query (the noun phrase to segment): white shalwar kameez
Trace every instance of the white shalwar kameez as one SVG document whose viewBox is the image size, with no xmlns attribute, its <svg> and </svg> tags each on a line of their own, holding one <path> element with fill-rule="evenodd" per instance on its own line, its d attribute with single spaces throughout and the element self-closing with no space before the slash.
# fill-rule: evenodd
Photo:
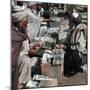
<svg viewBox="0 0 90 90">
<path fill-rule="evenodd" d="M 28 81 L 32 79 L 31 76 L 31 67 L 34 66 L 37 61 L 37 57 L 33 57 L 33 58 L 28 57 L 28 55 L 27 55 L 29 47 L 28 40 L 27 40 L 23 42 L 23 45 L 22 50 L 20 54 L 18 63 L 19 75 L 19 85 L 27 83 Z"/>
</svg>

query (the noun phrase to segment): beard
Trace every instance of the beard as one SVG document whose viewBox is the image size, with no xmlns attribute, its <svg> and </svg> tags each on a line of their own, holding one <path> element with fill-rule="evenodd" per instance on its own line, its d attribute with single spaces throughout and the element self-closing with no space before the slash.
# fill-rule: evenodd
<svg viewBox="0 0 90 90">
<path fill-rule="evenodd" d="M 25 29 L 26 30 L 24 27 L 20 26 L 20 32 L 25 33 Z"/>
<path fill-rule="evenodd" d="M 21 25 L 17 25 L 17 27 L 19 31 L 19 32 L 24 33 L 25 33 L 26 29 L 22 26 Z"/>
</svg>

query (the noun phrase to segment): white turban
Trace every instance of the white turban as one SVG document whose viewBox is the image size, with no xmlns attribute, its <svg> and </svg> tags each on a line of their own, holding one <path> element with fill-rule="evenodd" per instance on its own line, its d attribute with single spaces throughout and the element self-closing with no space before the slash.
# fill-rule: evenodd
<svg viewBox="0 0 90 90">
<path fill-rule="evenodd" d="M 13 13 L 12 16 L 12 22 L 15 22 L 16 23 L 20 21 L 26 17 L 28 16 L 28 11 L 27 10 L 23 10 L 23 11 Z"/>
</svg>

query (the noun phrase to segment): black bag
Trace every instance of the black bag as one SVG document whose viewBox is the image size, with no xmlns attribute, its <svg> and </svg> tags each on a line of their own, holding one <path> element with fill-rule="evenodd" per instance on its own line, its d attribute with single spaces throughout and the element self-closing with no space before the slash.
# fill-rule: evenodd
<svg viewBox="0 0 90 90">
<path fill-rule="evenodd" d="M 81 71 L 81 67 L 80 67 L 82 63 L 82 61 L 79 55 L 79 54 L 78 50 L 72 50 L 70 49 L 66 51 L 64 58 L 65 62 L 64 60 L 64 73 L 67 74 L 68 72 L 68 74 L 73 71 L 75 73 Z"/>
</svg>

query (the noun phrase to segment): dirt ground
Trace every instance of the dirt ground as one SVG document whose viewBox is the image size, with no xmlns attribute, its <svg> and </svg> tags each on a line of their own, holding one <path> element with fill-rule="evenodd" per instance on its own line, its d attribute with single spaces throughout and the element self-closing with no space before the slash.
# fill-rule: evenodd
<svg viewBox="0 0 90 90">
<path fill-rule="evenodd" d="M 59 86 L 70 86 L 83 85 L 87 85 L 87 74 L 85 73 L 78 73 L 68 78 L 66 77 L 64 77 L 63 82 L 62 84 L 59 84 Z"/>
</svg>

